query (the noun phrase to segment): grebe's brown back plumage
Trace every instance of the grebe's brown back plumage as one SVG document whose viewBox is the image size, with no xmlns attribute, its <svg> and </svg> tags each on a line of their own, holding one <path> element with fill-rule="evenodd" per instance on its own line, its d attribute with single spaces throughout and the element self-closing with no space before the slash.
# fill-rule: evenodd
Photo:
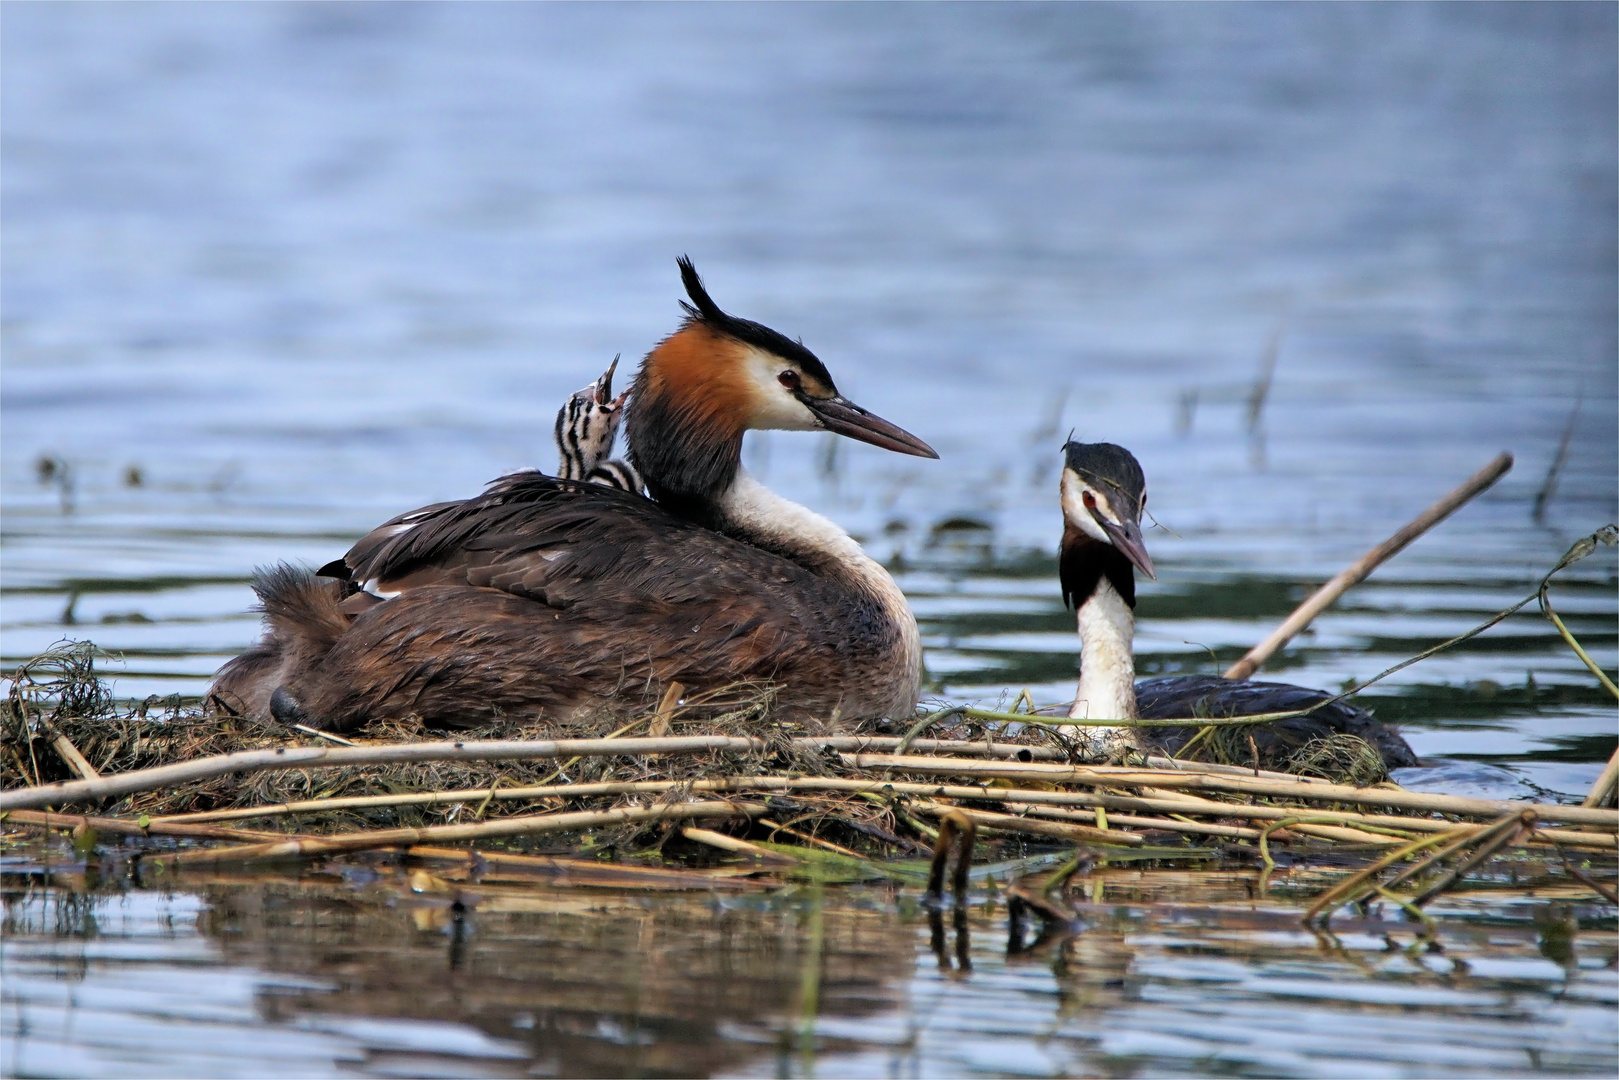
<svg viewBox="0 0 1619 1080">
<path fill-rule="evenodd" d="M 801 345 L 718 309 L 685 259 L 681 271 L 693 303 L 681 328 L 650 352 L 637 377 L 625 425 L 631 457 L 656 502 L 626 491 L 529 472 L 502 477 L 480 496 L 404 514 L 367 535 L 342 559 L 321 569 L 330 581 L 281 569 L 257 584 L 266 612 L 302 607 L 308 617 L 270 622 L 265 640 L 221 671 L 211 696 L 223 705 L 348 731 L 373 718 L 416 714 L 435 726 L 474 724 L 499 716 L 564 716 L 576 707 L 620 694 L 648 692 L 675 679 L 696 690 L 745 679 L 775 682 L 782 714 L 853 719 L 908 714 L 915 704 L 921 670 L 915 621 L 892 579 L 833 523 L 768 492 L 740 467 L 741 440 L 749 428 L 826 429 L 918 456 L 936 456 L 923 442 L 842 399 L 821 362 Z"/>
</svg>

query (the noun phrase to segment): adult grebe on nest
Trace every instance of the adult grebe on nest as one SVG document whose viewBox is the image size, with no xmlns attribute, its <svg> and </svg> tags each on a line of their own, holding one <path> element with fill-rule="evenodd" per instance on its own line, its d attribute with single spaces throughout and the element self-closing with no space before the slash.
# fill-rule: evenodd
<svg viewBox="0 0 1619 1080">
<path fill-rule="evenodd" d="M 578 708 L 627 694 L 638 698 L 676 680 L 695 692 L 746 680 L 777 685 L 776 716 L 833 720 L 910 716 L 919 693 L 921 651 L 915 617 L 890 575 L 835 523 L 770 492 L 740 466 L 742 439 L 749 429 L 827 430 L 900 453 L 937 458 L 923 441 L 846 400 L 813 352 L 765 326 L 727 314 L 710 298 L 689 259 L 678 262 L 690 301 L 683 324 L 647 355 L 636 377 L 624 424 L 631 462 L 652 499 L 613 486 L 523 472 L 504 476 L 475 498 L 421 508 L 379 527 L 318 575 L 284 565 L 262 573 L 254 583 L 268 624 L 264 640 L 222 668 L 209 694 L 216 707 L 348 732 L 373 719 L 418 716 L 430 726 L 470 726 L 501 718 L 565 718 Z"/>
<path fill-rule="evenodd" d="M 1076 608 L 1081 650 L 1081 675 L 1070 717 L 1106 719 L 1180 719 L 1243 716 L 1307 709 L 1332 697 L 1327 692 L 1287 684 L 1230 680 L 1209 676 L 1172 676 L 1135 682 L 1133 643 L 1136 568 L 1152 579 L 1156 575 L 1139 527 L 1146 499 L 1144 472 L 1130 451 L 1109 443 L 1083 444 L 1068 442 L 1060 487 L 1065 530 L 1061 542 L 1060 574 L 1064 603 Z M 1252 751 L 1268 769 L 1284 765 L 1296 750 L 1317 739 L 1344 734 L 1356 736 L 1376 749 L 1388 769 L 1419 764 L 1415 754 L 1398 734 L 1362 710 L 1337 701 L 1304 715 L 1245 728 L 1253 738 Z M 1092 727 L 1076 729 L 1096 758 L 1115 758 L 1132 748 L 1153 748 L 1175 753 L 1198 731 L 1197 727 Z"/>
</svg>

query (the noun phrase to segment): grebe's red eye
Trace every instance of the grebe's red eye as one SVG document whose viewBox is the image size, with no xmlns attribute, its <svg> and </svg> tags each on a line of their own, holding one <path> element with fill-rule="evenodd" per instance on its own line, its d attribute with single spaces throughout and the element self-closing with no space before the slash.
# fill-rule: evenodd
<svg viewBox="0 0 1619 1080">
<path fill-rule="evenodd" d="M 1092 510 L 1096 509 L 1097 503 L 1094 494 L 1088 490 L 1083 493 L 1083 502 L 1087 509 Z"/>
<path fill-rule="evenodd" d="M 798 373 L 793 370 L 789 369 L 781 372 L 778 376 L 778 380 L 782 386 L 789 390 L 797 390 L 800 385 L 800 378 Z"/>
</svg>

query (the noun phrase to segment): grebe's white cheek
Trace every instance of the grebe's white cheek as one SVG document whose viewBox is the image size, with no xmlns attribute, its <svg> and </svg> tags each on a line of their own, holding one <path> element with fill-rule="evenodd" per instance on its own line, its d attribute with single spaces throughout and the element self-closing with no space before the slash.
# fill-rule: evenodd
<svg viewBox="0 0 1619 1080">
<path fill-rule="evenodd" d="M 797 370 L 781 358 L 750 347 L 744 356 L 744 372 L 752 393 L 753 410 L 748 423 L 749 428 L 765 430 L 820 430 L 820 425 L 813 412 L 798 399 L 791 390 L 781 384 L 779 377 L 784 370 Z"/>
<path fill-rule="evenodd" d="M 1064 469 L 1061 483 L 1061 502 L 1066 521 L 1094 539 L 1112 545 L 1106 533 L 1096 521 L 1084 503 L 1084 493 L 1089 492 L 1098 499 L 1099 505 L 1105 505 L 1095 491 L 1086 484 L 1072 470 Z"/>
</svg>

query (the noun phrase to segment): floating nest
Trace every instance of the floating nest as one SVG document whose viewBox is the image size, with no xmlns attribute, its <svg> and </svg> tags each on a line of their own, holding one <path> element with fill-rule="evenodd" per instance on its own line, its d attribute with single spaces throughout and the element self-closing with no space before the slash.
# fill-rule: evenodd
<svg viewBox="0 0 1619 1080">
<path fill-rule="evenodd" d="M 457 740 L 539 740 L 670 735 L 733 735 L 762 739 L 765 747 L 755 752 L 479 762 L 430 762 L 336 768 L 276 770 L 218 777 L 170 789 L 142 792 L 103 808 L 123 814 L 175 815 L 316 799 L 578 783 L 701 780 L 787 771 L 799 776 L 824 774 L 823 760 L 793 743 L 794 738 L 825 734 L 824 726 L 767 720 L 778 689 L 769 684 L 737 683 L 717 690 L 688 696 L 664 710 L 616 703 L 585 710 L 564 721 L 499 721 L 453 733 Z M 0 789 L 77 779 L 54 744 L 64 735 L 98 773 L 122 773 L 211 756 L 300 744 L 323 745 L 321 737 L 274 721 L 223 715 L 175 699 L 158 711 L 151 702 L 121 707 L 96 672 L 96 662 L 108 656 L 88 641 L 62 645 L 19 667 L 0 713 Z M 464 803 L 336 810 L 319 815 L 320 830 L 355 827 L 411 827 L 459 819 Z M 395 743 L 443 739 L 446 735 L 409 716 L 403 720 L 373 722 L 359 733 L 367 741 Z M 532 802 L 489 800 L 475 808 L 482 818 L 534 812 Z M 278 820 L 307 832 L 314 818 L 303 816 Z M 603 806 L 640 804 L 636 796 L 600 800 Z M 678 788 L 657 801 L 681 798 Z"/>
<path fill-rule="evenodd" d="M 827 775 L 826 761 L 792 740 L 834 733 L 829 726 L 768 720 L 777 690 L 769 684 L 740 683 L 654 708 L 643 702 L 605 704 L 563 721 L 498 721 L 454 733 L 458 740 L 528 740 L 666 735 L 732 735 L 763 739 L 763 748 L 751 752 L 462 762 L 436 762 L 268 771 L 222 776 L 174 788 L 142 792 L 104 806 L 102 810 L 159 817 L 320 799 L 537 786 L 613 782 L 710 780 L 764 774 Z M 0 788 L 75 779 L 55 744 L 64 735 L 98 773 L 121 773 L 205 757 L 298 744 L 320 745 L 321 736 L 273 721 L 218 714 L 176 699 L 120 707 L 96 672 L 97 661 L 107 656 L 89 642 L 66 643 L 22 665 L 15 674 L 0 717 Z M 479 798 L 469 802 L 342 809 L 275 819 L 281 828 L 407 827 L 534 812 L 532 801 Z M 1388 778 L 1375 747 L 1351 735 L 1337 734 L 1297 747 L 1285 763 L 1286 771 L 1365 786 Z M 1197 759 L 1244 767 L 1253 765 L 1254 743 L 1243 727 L 1214 727 L 1197 750 Z M 868 801 L 834 798 L 840 820 L 865 836 L 893 841 L 889 811 Z M 1059 729 L 1030 725 L 1017 734 L 994 732 L 995 743 L 1015 742 L 1056 749 L 1064 760 L 1083 761 L 1080 741 Z M 401 743 L 444 738 L 413 716 L 402 720 L 373 722 L 360 733 L 366 741 Z M 982 740 L 989 734 L 981 724 L 945 716 L 926 732 L 927 738 Z M 590 801 L 601 808 L 643 804 L 652 796 L 607 796 Z M 809 810 L 829 799 L 794 797 L 783 810 Z M 859 734 L 894 734 L 906 728 L 867 724 Z M 654 801 L 685 798 L 679 786 Z"/>
</svg>

